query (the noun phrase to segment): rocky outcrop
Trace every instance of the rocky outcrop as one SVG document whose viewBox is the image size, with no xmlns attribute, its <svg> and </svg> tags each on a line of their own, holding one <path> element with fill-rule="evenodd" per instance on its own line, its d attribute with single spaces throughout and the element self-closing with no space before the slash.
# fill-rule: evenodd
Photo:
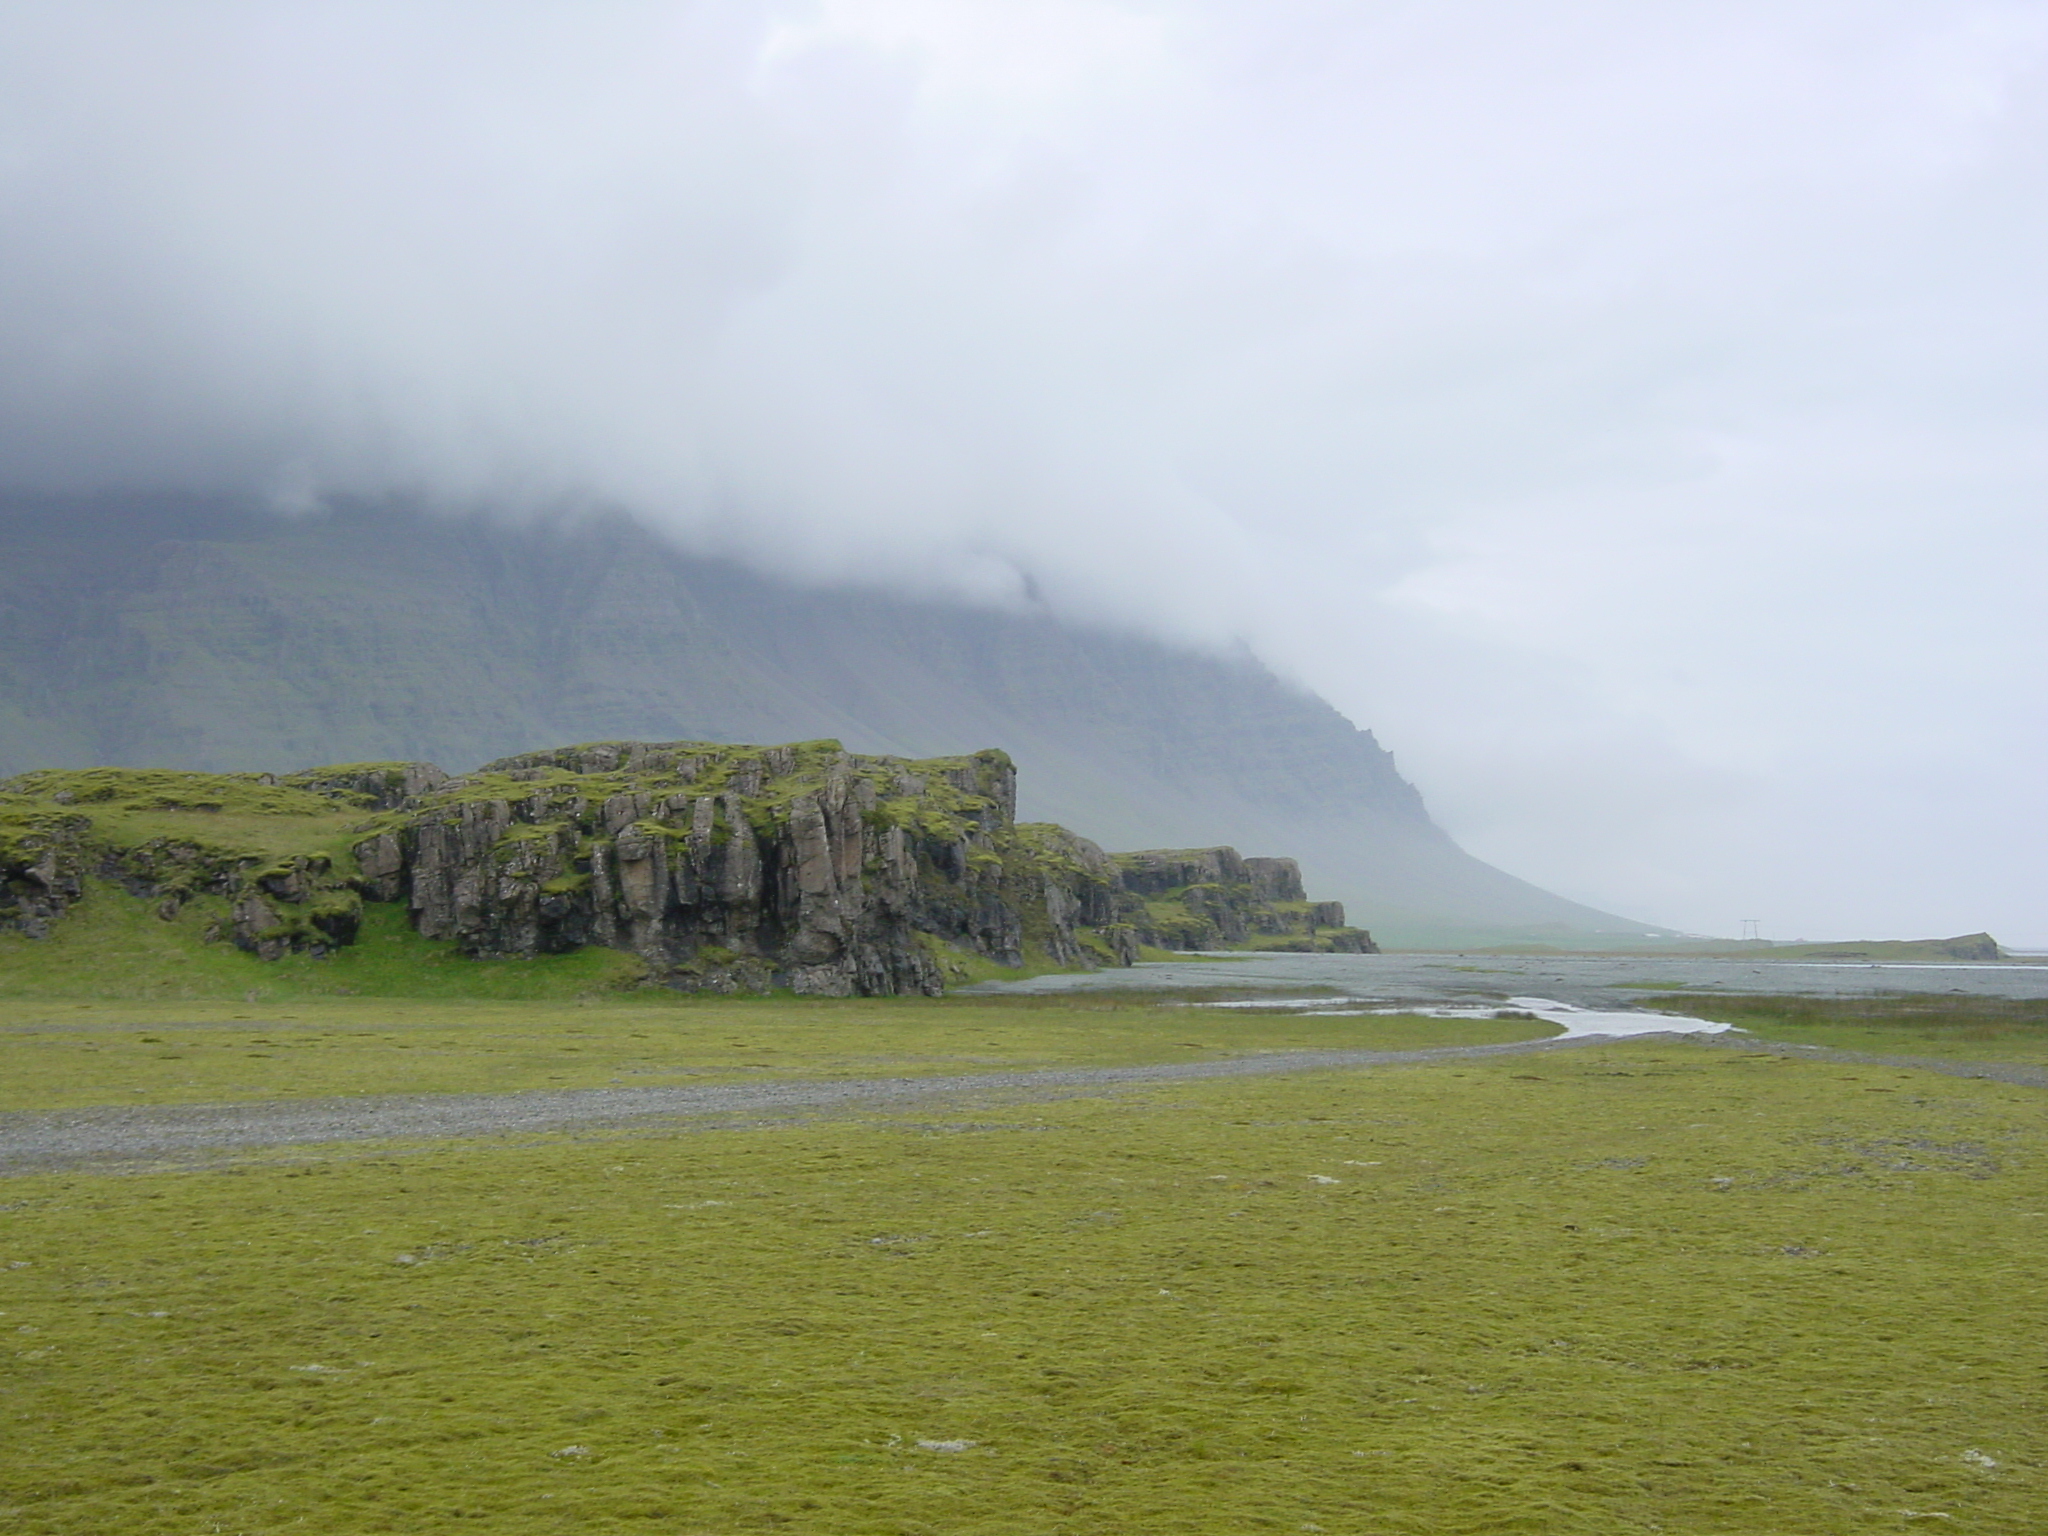
<svg viewBox="0 0 2048 1536">
<path fill-rule="evenodd" d="M 315 851 L 281 853 L 243 843 L 251 816 L 292 833 L 373 803 L 368 795 L 319 795 L 284 785 L 268 774 L 218 775 L 152 770 L 95 769 L 27 774 L 0 786 L 0 925 L 38 939 L 99 880 L 153 903 L 160 918 L 172 921 L 194 899 L 211 898 L 217 915 L 207 933 L 267 960 L 297 951 L 318 954 L 355 940 L 362 900 L 332 854 Z M 189 831 L 161 832 L 164 824 L 179 824 Z M 207 822 L 237 829 L 223 833 Z"/>
<path fill-rule="evenodd" d="M 102 769 L 22 776 L 0 798 L 0 923 L 39 937 L 99 878 L 153 903 L 167 921 L 203 897 L 215 915 L 207 931 L 266 960 L 354 943 L 364 900 L 405 904 L 417 931 L 478 959 L 523 958 L 599 945 L 638 955 L 654 983 L 729 992 L 780 986 L 816 995 L 935 994 L 975 956 L 1004 966 L 1132 964 L 1146 948 L 1356 947 L 1336 903 L 1308 904 L 1292 859 L 1243 859 L 1230 847 L 1111 855 L 1059 826 L 1016 822 L 1016 769 L 1000 750 L 929 761 L 858 755 L 821 740 L 766 748 L 690 742 L 608 742 L 516 755 L 452 779 L 428 763 L 350 764 L 274 777 Z"/>
<path fill-rule="evenodd" d="M 1016 772 L 1003 752 L 922 761 L 855 755 L 828 741 L 762 748 L 693 743 L 602 743 L 505 758 L 413 798 L 353 847 L 365 893 L 375 900 L 407 900 L 419 931 L 478 957 L 528 956 L 598 944 L 639 955 L 654 976 L 674 986 L 737 990 L 777 983 L 801 993 L 879 995 L 942 990 L 948 954 L 967 953 L 1013 967 L 1032 955 L 1059 964 L 1132 964 L 1144 946 L 1185 949 L 1299 936 L 1304 947 L 1365 949 L 1371 940 L 1344 927 L 1341 906 L 1306 903 L 1292 859 L 1244 860 L 1231 848 L 1111 855 L 1058 826 L 1015 823 Z"/>
<path fill-rule="evenodd" d="M 1298 863 L 1293 858 L 1245 858 L 1243 865 L 1257 899 L 1264 902 L 1295 902 L 1307 900 Z"/>
<path fill-rule="evenodd" d="M 445 784 L 450 776 L 435 764 L 409 762 L 336 765 L 302 771 L 284 776 L 278 783 L 333 799 L 352 802 L 379 811 L 399 809 Z"/>
<path fill-rule="evenodd" d="M 213 925 L 209 933 L 268 961 L 296 952 L 320 953 L 355 942 L 361 919 L 361 897 L 327 855 L 301 854 L 267 858 L 237 855 L 178 838 L 155 838 L 135 846 L 102 852 L 95 872 L 134 895 L 156 901 L 159 916 L 168 921 L 197 896 L 219 897 L 227 904 L 226 920 Z"/>
<path fill-rule="evenodd" d="M 1342 903 L 1307 901 L 1297 861 L 1287 858 L 1245 858 L 1225 845 L 1208 849 L 1154 850 L 1113 855 L 1120 887 L 1117 912 L 1140 944 L 1175 950 L 1207 950 L 1237 947 L 1284 951 L 1378 953 L 1369 933 L 1347 926 Z"/>
<path fill-rule="evenodd" d="M 0 930 L 14 930 L 36 939 L 47 938 L 51 927 L 83 894 L 88 855 L 85 838 L 91 823 L 84 815 L 46 809 L 18 796 L 0 796 L 0 865 Z"/>
<path fill-rule="evenodd" d="M 1099 848 L 1056 827 L 1015 824 L 1015 769 L 1001 751 L 917 762 L 847 753 L 834 741 L 762 748 L 695 743 L 604 743 L 505 758 L 414 798 L 353 847 L 367 896 L 408 902 L 419 931 L 477 957 L 527 956 L 599 944 L 639 955 L 654 976 L 673 985 L 733 990 L 776 984 L 814 995 L 885 995 L 942 991 L 948 949 L 1021 965 L 1028 949 L 1060 963 L 1111 961 L 1135 948 L 1089 932 L 1113 921 L 1114 868 Z"/>
</svg>

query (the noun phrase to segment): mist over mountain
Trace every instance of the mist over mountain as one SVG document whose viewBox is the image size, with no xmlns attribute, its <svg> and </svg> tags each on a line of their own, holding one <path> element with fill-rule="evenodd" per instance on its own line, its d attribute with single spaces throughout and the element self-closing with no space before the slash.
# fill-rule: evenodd
<svg viewBox="0 0 2048 1536">
<path fill-rule="evenodd" d="M 690 557 L 620 516 L 552 526 L 441 518 L 383 505 L 290 519 L 215 498 L 18 498 L 0 505 L 0 559 L 13 577 L 0 595 L 0 773 L 87 764 L 280 771 L 333 762 L 420 758 L 457 771 L 517 751 L 599 738 L 774 743 L 835 736 L 852 750 L 924 757 L 1001 746 L 1019 763 L 1021 810 L 1117 848 L 1235 844 L 1244 852 L 1299 857 L 1311 883 L 1392 942 L 1435 942 L 1647 931 L 1541 891 L 1464 854 L 1439 828 L 1373 736 L 1248 658 L 1207 655 L 1032 613 L 916 601 L 870 590 L 797 588 L 724 561 Z"/>
</svg>

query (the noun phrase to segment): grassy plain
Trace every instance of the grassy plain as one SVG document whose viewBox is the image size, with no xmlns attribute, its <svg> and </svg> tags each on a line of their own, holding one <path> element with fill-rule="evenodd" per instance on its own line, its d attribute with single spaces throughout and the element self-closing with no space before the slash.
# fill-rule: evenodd
<svg viewBox="0 0 2048 1536">
<path fill-rule="evenodd" d="M 1558 1031 L 1527 1020 L 1434 1021 L 1415 1018 L 1302 1018 L 1162 1005 L 1156 993 L 1059 998 L 846 1000 L 690 995 L 635 984 L 643 969 L 634 957 L 599 948 L 529 960 L 475 961 L 416 934 L 396 904 L 367 904 L 359 943 L 318 958 L 298 954 L 270 963 L 197 936 L 212 916 L 200 900 L 167 921 L 149 904 L 106 886 L 66 917 L 45 941 L 0 933 L 0 1110 L 310 1097 L 362 1093 L 424 1093 L 708 1083 L 753 1078 L 897 1075 L 1065 1065 L 1123 1065 L 1260 1051 L 1330 1048 L 1393 1050 L 1538 1038 Z"/>
<path fill-rule="evenodd" d="M 2015 999 L 1936 994 L 1897 994 L 1862 997 L 1805 997 L 1662 992 L 1642 999 L 1642 1007 L 1734 1024 L 1764 1039 L 1882 1054 L 2048 1065 L 2048 999 Z"/>
<path fill-rule="evenodd" d="M 0 1525 L 29 1533 L 505 1532 L 1184 1533 L 2033 1532 L 2048 1501 L 2045 1107 L 2037 1091 L 1907 1072 L 1637 1043 L 1550 1055 L 1127 1091 L 1113 1096 L 721 1130 L 313 1149 L 215 1168 L 23 1175 L 0 1185 L 0 1325 L 7 1340 Z"/>
<path fill-rule="evenodd" d="M 1558 1030 L 1527 1019 L 1444 1021 L 1410 1016 L 1311 1018 L 1161 1004 L 1141 997 L 868 1000 L 680 997 L 662 992 L 639 1000 L 561 1004 L 310 998 L 274 1006 L 0 1001 L 0 1111 L 92 1105 L 215 1102 L 371 1093 L 426 1093 L 695 1084 L 764 1078 L 900 1076 L 1073 1065 L 1115 1066 L 1300 1049 L 1398 1050 L 1543 1038 Z"/>
</svg>

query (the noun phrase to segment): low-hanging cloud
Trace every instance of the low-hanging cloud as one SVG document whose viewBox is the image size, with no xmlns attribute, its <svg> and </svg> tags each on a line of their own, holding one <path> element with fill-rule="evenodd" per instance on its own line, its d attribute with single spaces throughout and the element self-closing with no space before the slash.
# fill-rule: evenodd
<svg viewBox="0 0 2048 1536">
<path fill-rule="evenodd" d="M 10 5 L 0 16 L 0 454 L 15 485 L 189 485 L 265 495 L 286 513 L 334 494 L 401 494 L 517 515 L 594 502 L 624 506 L 683 540 L 814 580 L 878 581 L 1134 625 L 1197 644 L 1242 640 L 1379 731 L 1474 850 L 1597 905 L 1696 928 L 1897 932 L 1982 926 L 2048 941 L 2036 765 L 2042 758 L 2043 208 L 2048 7 L 2038 3 L 1388 4 L 906 0 L 546 6 L 461 3 Z"/>
</svg>

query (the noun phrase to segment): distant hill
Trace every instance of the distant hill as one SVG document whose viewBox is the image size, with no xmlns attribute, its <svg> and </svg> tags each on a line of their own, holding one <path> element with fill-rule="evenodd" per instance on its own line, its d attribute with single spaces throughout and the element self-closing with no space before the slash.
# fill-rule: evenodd
<svg viewBox="0 0 2048 1536">
<path fill-rule="evenodd" d="M 1744 948 L 1739 952 L 1760 954 L 1775 959 L 1880 963 L 1941 962 L 1996 962 L 2006 957 L 2002 947 L 1989 933 L 1982 932 L 1943 939 L 1875 941 L 1866 940 L 1784 944 Z"/>
<path fill-rule="evenodd" d="M 91 499 L 5 498 L 0 512 L 0 773 L 100 764 L 233 771 L 340 761 L 426 760 L 460 771 L 540 742 L 636 739 L 742 742 L 839 738 L 853 751 L 927 758 L 1001 746 L 1021 767 L 1026 817 L 1058 822 L 1110 847 L 1235 847 L 1298 855 L 1310 886 L 1345 901 L 1352 918 L 1395 944 L 1551 940 L 1658 931 L 1551 895 L 1466 855 L 1435 823 L 1371 734 L 1261 667 L 1030 616 L 777 582 L 732 563 L 689 557 L 624 519 L 528 528 L 360 507 L 297 520 L 192 497 L 128 496 Z"/>
</svg>

